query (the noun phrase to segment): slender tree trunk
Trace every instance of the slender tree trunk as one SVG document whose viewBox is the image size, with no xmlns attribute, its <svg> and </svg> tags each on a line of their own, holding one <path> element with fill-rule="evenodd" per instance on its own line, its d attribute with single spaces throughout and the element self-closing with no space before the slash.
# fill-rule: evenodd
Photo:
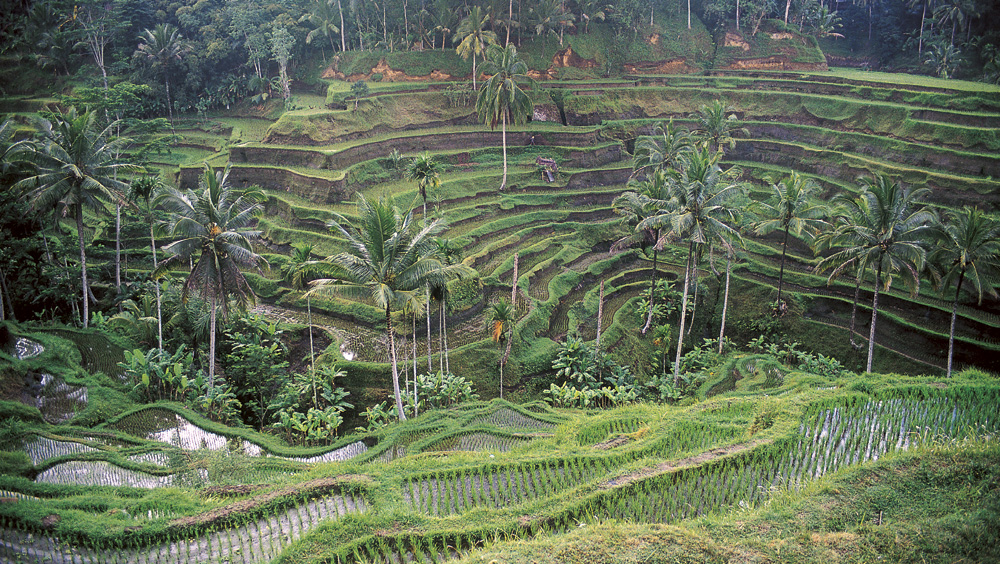
<svg viewBox="0 0 1000 564">
<path fill-rule="evenodd" d="M 776 313 L 780 313 L 781 309 L 781 298 L 783 282 L 783 274 L 785 265 L 787 248 L 787 242 L 789 234 L 789 228 L 786 226 L 784 235 L 780 268 L 779 273 L 779 277 L 778 292 L 776 306 Z"/>
<path fill-rule="evenodd" d="M 210 337 L 209 366 L 209 393 L 214 392 L 215 380 L 215 366 L 216 330 L 217 308 L 217 304 L 214 298 L 211 303 L 210 322 Z"/>
<path fill-rule="evenodd" d="M 155 288 L 157 311 L 157 320 L 158 346 L 159 350 L 163 350 L 162 316 L 162 311 L 160 285 L 158 280 L 153 280 Z M 157 254 L 156 249 L 153 223 L 150 215 L 150 230 L 151 246 L 153 261 L 153 269 L 156 270 L 157 266 Z"/>
<path fill-rule="evenodd" d="M 439 304 L 439 367 L 443 375 L 445 372 L 445 356 L 444 351 L 445 347 L 444 342 L 444 301 L 443 296 Z"/>
<path fill-rule="evenodd" d="M 600 346 L 602 326 L 603 308 L 604 303 L 605 287 L 603 278 L 600 285 L 597 319 L 597 329 L 595 347 L 595 356 L 600 350 Z"/>
<path fill-rule="evenodd" d="M 861 271 L 856 271 L 856 284 L 853 302 L 852 305 L 851 319 L 849 331 L 850 339 L 850 344 L 854 350 L 860 346 L 854 341 L 855 333 L 856 319 L 857 309 L 860 295 Z"/>
<path fill-rule="evenodd" d="M 879 293 L 881 281 L 882 269 L 882 256 L 879 256 L 876 274 L 873 300 L 872 311 L 872 315 L 869 339 L 869 347 L 866 368 L 866 372 L 872 372 L 875 340 Z"/>
<path fill-rule="evenodd" d="M 788 22 L 790 7 L 792 0 L 786 0 L 786 5 L 784 15 L 784 23 L 787 24 Z"/>
<path fill-rule="evenodd" d="M 506 28 L 505 46 L 510 43 L 510 30 L 513 22 L 512 18 L 513 10 L 513 0 L 509 0 L 509 5 L 508 20 Z"/>
<path fill-rule="evenodd" d="M 172 104 L 170 92 L 169 81 L 169 76 L 165 69 L 164 72 L 165 86 L 166 94 L 168 111 L 168 115 L 170 123 L 171 129 L 172 134 L 176 135 L 172 111 Z"/>
<path fill-rule="evenodd" d="M 965 274 L 965 269 L 963 269 L 960 274 L 956 288 L 955 296 L 953 301 L 951 317 L 950 323 L 949 338 L 947 369 L 946 377 L 951 378 L 953 365 L 954 343 L 954 337 L 957 314 L 957 307 L 960 295 L 961 289 Z"/>
<path fill-rule="evenodd" d="M 427 324 L 426 334 L 428 375 L 433 374 L 432 353 L 431 317 L 430 312 L 430 303 L 431 299 L 429 285 L 426 289 L 426 326 Z"/>
<path fill-rule="evenodd" d="M 474 50 L 472 55 L 473 77 L 473 90 L 477 90 L 477 83 L 476 60 L 476 56 Z"/>
<path fill-rule="evenodd" d="M 506 185 L 508 169 L 507 164 L 506 128 L 506 112 L 502 112 L 502 136 L 503 158 L 503 174 L 500 191 L 504 190 Z"/>
<path fill-rule="evenodd" d="M 6 304 L 10 302 L 10 300 L 4 275 L 2 268 L 0 268 L 0 321 L 4 321 L 6 317 L 5 312 Z M 13 308 L 11 303 L 10 310 L 11 308 L 11 318 L 16 320 L 13 314 Z"/>
<path fill-rule="evenodd" d="M 404 20 L 404 24 L 403 37 L 404 43 L 407 43 L 406 38 L 409 29 L 408 18 L 407 4 L 407 0 L 404 0 L 403 4 Z"/>
<path fill-rule="evenodd" d="M 76 218 L 81 265 L 82 295 L 82 327 L 86 329 L 89 325 L 89 289 L 86 264 L 86 253 L 83 230 L 84 230 L 82 205 L 76 204 Z"/>
<path fill-rule="evenodd" d="M 450 347 L 448 342 L 447 321 L 447 309 L 446 298 L 442 302 L 442 321 L 444 344 L 445 368 L 446 373 L 451 373 L 450 368 Z"/>
<path fill-rule="evenodd" d="M 121 228 L 121 205 L 120 203 L 116 205 L 115 240 L 115 273 L 116 295 L 120 297 L 121 293 L 121 238 L 120 234 Z M 121 305 L 119 303 L 119 310 L 121 309 Z"/>
<path fill-rule="evenodd" d="M 342 51 L 346 52 L 346 37 L 345 39 L 346 32 L 341 0 L 338 0 L 338 8 L 340 19 L 341 26 L 340 27 L 340 35 L 341 39 Z"/>
<path fill-rule="evenodd" d="M 740 27 L 740 0 L 736 0 L 736 30 L 739 31 Z"/>
<path fill-rule="evenodd" d="M 653 316 L 655 297 L 655 290 L 658 274 L 657 267 L 658 251 L 654 244 L 653 255 L 653 266 L 651 279 L 649 304 L 646 322 L 640 333 L 645 334 L 651 326 Z M 658 229 L 657 231 L 657 241 L 659 240 Z"/>
<path fill-rule="evenodd" d="M 413 370 L 413 385 L 414 413 L 415 418 L 418 414 L 418 400 L 417 391 L 418 369 L 417 361 L 418 357 L 416 332 L 417 318 L 416 307 L 413 310 L 412 337 L 412 348 Z"/>
<path fill-rule="evenodd" d="M 868 0 L 870 1 L 869 6 L 869 16 L 868 37 L 868 41 L 870 44 L 872 37 L 873 13 L 873 0 Z"/>
<path fill-rule="evenodd" d="M 402 402 L 402 398 L 399 384 L 398 371 L 394 334 L 391 317 L 390 307 L 386 306 L 386 319 L 392 369 L 394 397 L 396 405 L 398 417 L 400 421 L 404 421 L 408 418 L 406 418 Z"/>
<path fill-rule="evenodd" d="M 499 364 L 499 398 L 502 399 L 503 397 L 503 375 L 504 359 L 501 357 Z"/>
<path fill-rule="evenodd" d="M 686 260 L 684 286 L 683 285 L 681 316 L 679 327 L 679 331 L 674 369 L 674 384 L 675 388 L 679 384 L 680 374 L 680 363 L 682 352 L 686 314 L 686 309 L 690 276 L 690 269 L 694 243 L 690 241 L 689 246 L 689 252 Z"/>
<path fill-rule="evenodd" d="M 691 30 L 691 0 L 687 0 L 687 28 Z"/>
<path fill-rule="evenodd" d="M 314 406 L 318 406 L 318 398 L 316 388 L 315 357 L 314 352 L 313 327 L 311 313 L 311 297 L 307 295 L 307 318 L 309 335 L 310 351 L 310 370 L 312 377 Z"/>
<path fill-rule="evenodd" d="M 724 336 L 726 321 L 730 283 L 731 265 L 731 258 L 727 256 L 726 280 L 725 284 L 724 303 L 722 312 L 719 339 L 719 354 L 722 354 L 723 350 Z"/>
<path fill-rule="evenodd" d="M 922 55 L 922 48 L 924 33 L 924 29 L 926 17 L 927 5 L 929 0 L 925 0 L 923 4 L 920 29 L 918 41 L 918 57 Z"/>
</svg>

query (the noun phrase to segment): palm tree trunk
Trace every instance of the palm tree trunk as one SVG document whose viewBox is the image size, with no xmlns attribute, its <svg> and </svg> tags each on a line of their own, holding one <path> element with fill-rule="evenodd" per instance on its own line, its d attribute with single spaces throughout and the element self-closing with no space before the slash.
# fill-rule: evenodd
<svg viewBox="0 0 1000 564">
<path fill-rule="evenodd" d="M 852 302 L 852 307 L 850 327 L 849 332 L 851 348 L 857 348 L 860 346 L 854 341 L 855 334 L 856 316 L 860 293 L 861 275 L 861 271 L 856 271 L 856 284 L 853 303 Z"/>
<path fill-rule="evenodd" d="M 116 295 L 120 296 L 121 292 L 121 239 L 120 235 L 121 227 L 121 205 L 120 203 L 116 205 L 115 241 L 115 271 Z M 119 304 L 119 310 L 121 307 Z"/>
<path fill-rule="evenodd" d="M 928 1 L 930 0 L 925 0 L 923 4 L 920 29 L 918 41 L 918 57 L 922 55 L 922 48 L 927 7 Z"/>
<path fill-rule="evenodd" d="M 509 9 L 507 26 L 506 33 L 505 46 L 510 43 L 510 31 L 512 24 L 513 0 L 509 0 Z M 502 380 L 502 373 L 501 378 Z"/>
<path fill-rule="evenodd" d="M 674 384 L 675 388 L 679 384 L 680 368 L 680 362 L 682 354 L 682 347 L 683 343 L 687 301 L 689 285 L 691 260 L 694 246 L 693 241 L 689 243 L 689 252 L 686 260 L 684 285 L 682 295 L 682 304 L 676 355 L 674 370 Z"/>
<path fill-rule="evenodd" d="M 86 254 L 83 231 L 84 230 L 82 205 L 77 204 L 76 209 L 76 218 L 81 265 L 82 293 L 82 327 L 87 328 L 89 324 L 89 288 L 87 276 L 86 261 Z"/>
<path fill-rule="evenodd" d="M 776 304 L 777 312 L 781 312 L 781 297 L 783 282 L 783 274 L 785 265 L 787 248 L 787 242 L 789 234 L 789 229 L 786 225 L 784 236 L 782 251 L 782 255 L 779 273 L 779 279 L 777 300 Z"/>
<path fill-rule="evenodd" d="M 477 83 L 476 60 L 476 56 L 474 50 L 472 55 L 473 77 L 473 90 L 477 90 Z"/>
<path fill-rule="evenodd" d="M 503 372 L 504 360 L 502 356 L 501 356 L 499 364 L 499 398 L 502 399 L 503 395 Z"/>
<path fill-rule="evenodd" d="M 506 185 L 508 168 L 507 163 L 506 131 L 506 112 L 502 112 L 502 136 L 503 158 L 503 174 L 500 191 L 504 190 Z"/>
<path fill-rule="evenodd" d="M 346 52 L 346 45 L 345 32 L 346 32 L 344 20 L 341 0 L 338 0 L 338 8 L 340 19 L 341 24 L 340 29 L 341 43 L 342 47 L 342 51 Z"/>
<path fill-rule="evenodd" d="M 882 265 L 882 257 L 880 256 L 878 260 L 879 261 L 876 273 L 872 311 L 872 315 L 869 340 L 869 347 L 866 368 L 866 372 L 872 372 L 875 339 L 876 325 L 878 309 L 879 289 L 881 283 Z"/>
<path fill-rule="evenodd" d="M 722 312 L 719 339 L 719 354 L 722 354 L 723 350 L 724 336 L 726 321 L 730 283 L 731 265 L 731 258 L 727 256 L 726 280 L 725 284 L 724 303 Z"/>
<path fill-rule="evenodd" d="M 166 71 L 164 71 L 165 87 L 166 91 L 167 105 L 168 109 L 168 113 L 172 134 L 176 134 L 174 126 L 174 122 L 172 114 L 172 105 L 170 93 L 169 82 L 169 76 Z"/>
<path fill-rule="evenodd" d="M 417 363 L 418 356 L 417 347 L 416 327 L 417 319 L 417 315 L 415 307 L 413 310 L 412 337 L 412 347 L 413 369 L 413 385 L 414 413 L 414 417 L 418 416 L 417 395 L 418 366 Z"/>
<path fill-rule="evenodd" d="M 651 326 L 654 308 L 655 296 L 655 288 L 658 274 L 657 269 L 658 251 L 654 245 L 653 254 L 653 265 L 650 289 L 649 305 L 646 322 L 640 333 L 645 334 Z M 658 231 L 657 229 L 657 241 L 659 240 Z"/>
<path fill-rule="evenodd" d="M 431 319 L 430 314 L 430 289 L 428 285 L 426 289 L 426 316 L 427 326 L 426 333 L 427 353 L 428 375 L 433 374 L 432 353 Z"/>
<path fill-rule="evenodd" d="M 447 313 L 446 300 L 443 300 L 442 307 L 443 314 L 442 318 L 442 322 L 444 341 L 445 369 L 446 373 L 450 373 L 450 349 L 448 341 L 447 322 Z"/>
<path fill-rule="evenodd" d="M 740 13 L 740 0 L 736 0 L 736 30 L 739 31 Z"/>
<path fill-rule="evenodd" d="M 5 280 L 2 269 L 0 269 L 0 321 L 5 321 L 5 305 L 9 300 L 9 295 L 7 295 L 7 288 Z"/>
<path fill-rule="evenodd" d="M 605 286 L 603 278 L 600 285 L 597 319 L 597 330 L 594 350 L 596 355 L 600 350 L 600 342 L 601 338 L 602 322 L 604 299 L 604 294 Z"/>
<path fill-rule="evenodd" d="M 314 405 L 318 405 L 318 401 L 316 389 L 315 360 L 314 352 L 313 329 L 311 314 L 311 297 L 307 295 L 307 315 L 310 349 L 310 371 L 312 375 L 314 401 Z"/>
<path fill-rule="evenodd" d="M 439 305 L 439 333 L 438 337 L 439 341 L 439 368 L 443 375 L 445 372 L 445 366 L 444 361 L 445 357 L 444 350 L 444 339 L 443 335 L 444 321 L 444 308 L 443 303 L 444 301 L 443 296 Z"/>
<path fill-rule="evenodd" d="M 397 361 L 395 347 L 395 342 L 390 309 L 388 305 L 386 307 L 386 320 L 389 343 L 393 382 L 394 398 L 396 405 L 398 417 L 400 421 L 405 421 L 406 418 L 403 406 L 399 383 Z"/>
<path fill-rule="evenodd" d="M 687 29 L 691 29 L 691 0 L 687 0 Z M 676 386 L 676 381 L 675 384 Z"/>
<path fill-rule="evenodd" d="M 216 326 L 217 306 L 216 301 L 214 298 L 211 303 L 210 322 L 210 337 L 209 366 L 209 379 L 208 377 L 210 395 L 214 389 L 215 361 L 216 335 Z"/>
<path fill-rule="evenodd" d="M 949 338 L 947 369 L 946 377 L 950 378 L 952 374 L 954 346 L 954 337 L 957 314 L 957 306 L 965 273 L 965 269 L 963 269 L 960 274 L 956 288 L 955 296 L 953 301 L 951 317 L 950 323 Z"/>
<path fill-rule="evenodd" d="M 784 23 L 787 24 L 789 15 L 790 7 L 792 0 L 786 0 L 786 6 L 784 14 Z"/>
<path fill-rule="evenodd" d="M 161 300 L 160 285 L 158 280 L 154 280 L 157 308 L 157 318 L 158 346 L 159 350 L 163 350 L 162 317 L 162 311 Z M 156 270 L 157 266 L 157 256 L 155 242 L 154 230 L 152 221 L 150 221 L 150 230 L 151 246 L 153 261 L 153 269 Z"/>
</svg>

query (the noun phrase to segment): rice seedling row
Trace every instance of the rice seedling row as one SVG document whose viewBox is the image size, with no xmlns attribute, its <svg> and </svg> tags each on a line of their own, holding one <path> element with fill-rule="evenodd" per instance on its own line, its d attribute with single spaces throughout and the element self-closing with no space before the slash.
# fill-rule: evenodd
<svg viewBox="0 0 1000 564">
<path fill-rule="evenodd" d="M 191 538 L 179 538 L 151 547 L 76 545 L 42 533 L 21 530 L 0 522 L 0 561 L 9 562 L 68 564 L 177 564 L 225 562 L 247 564 L 271 562 L 286 547 L 323 523 L 350 513 L 365 512 L 367 507 L 363 499 L 350 496 L 334 495 L 303 502 L 264 518 L 222 528 Z"/>
<path fill-rule="evenodd" d="M 67 441 L 59 441 L 36 435 L 33 439 L 23 444 L 23 450 L 27 454 L 33 465 L 37 465 L 50 458 L 56 457 L 98 451 L 94 447 L 75 442 Z"/>
</svg>

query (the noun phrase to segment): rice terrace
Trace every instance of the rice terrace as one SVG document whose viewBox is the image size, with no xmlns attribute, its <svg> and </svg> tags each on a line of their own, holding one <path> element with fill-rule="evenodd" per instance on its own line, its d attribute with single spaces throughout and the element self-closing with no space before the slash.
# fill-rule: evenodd
<svg viewBox="0 0 1000 564">
<path fill-rule="evenodd" d="M 417 563 L 1000 563 L 1000 27 L 1000 6 L 987 0 L 690 0 L 281 0 L 0 0 L 0 562 L 86 564 Z"/>
</svg>

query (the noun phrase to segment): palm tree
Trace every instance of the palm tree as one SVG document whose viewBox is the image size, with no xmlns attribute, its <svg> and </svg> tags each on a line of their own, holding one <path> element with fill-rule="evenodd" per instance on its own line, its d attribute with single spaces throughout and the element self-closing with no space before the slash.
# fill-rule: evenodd
<svg viewBox="0 0 1000 564">
<path fill-rule="evenodd" d="M 755 211 L 762 219 L 754 224 L 755 232 L 760 236 L 779 230 L 783 231 L 782 251 L 778 284 L 778 292 L 775 312 L 781 311 L 781 297 L 788 239 L 790 234 L 797 238 L 812 237 L 824 226 L 828 225 L 822 218 L 826 213 L 826 207 L 815 199 L 821 190 L 813 180 L 804 178 L 797 171 L 793 173 L 777 184 L 771 184 L 772 195 L 769 200 L 756 202 Z"/>
<path fill-rule="evenodd" d="M 316 275 L 318 268 L 318 263 L 312 260 L 311 256 L 315 246 L 308 243 L 294 243 L 288 264 L 285 268 L 285 279 L 296 289 L 304 289 L 308 283 L 310 277 Z M 311 313 L 311 295 L 306 292 L 307 306 L 307 318 L 310 348 L 310 372 L 313 376 L 314 404 L 317 400 L 316 395 L 315 372 L 315 359 L 313 337 L 313 329 Z"/>
<path fill-rule="evenodd" d="M 306 36 L 306 44 L 311 44 L 316 37 L 325 36 L 329 41 L 331 48 L 331 55 L 336 49 L 334 41 L 334 35 L 340 34 L 341 30 L 336 24 L 336 19 L 338 15 L 333 9 L 333 3 L 327 0 L 312 0 L 310 10 L 302 15 L 299 20 L 299 23 L 308 22 L 314 27 Z"/>
<path fill-rule="evenodd" d="M 160 65 L 163 74 L 166 92 L 168 114 L 173 131 L 173 125 L 172 106 L 169 83 L 169 64 L 175 60 L 179 61 L 186 52 L 188 48 L 179 35 L 179 30 L 169 24 L 157 24 L 153 30 L 145 29 L 139 37 L 140 43 L 135 54 L 144 56 Z"/>
<path fill-rule="evenodd" d="M 138 173 L 143 171 L 142 167 L 128 162 L 120 156 L 129 140 L 111 135 L 119 123 L 115 121 L 103 129 L 98 129 L 96 113 L 88 111 L 79 114 L 75 107 L 62 114 L 54 114 L 52 120 L 37 119 L 35 125 L 41 137 L 23 156 L 37 167 L 36 173 L 16 183 L 15 189 L 28 189 L 28 199 L 35 210 L 55 210 L 57 214 L 71 213 L 75 216 L 80 253 L 83 309 L 83 327 L 89 327 L 89 314 L 90 286 L 88 281 L 83 216 L 85 207 L 99 212 L 104 210 L 104 200 L 127 203 L 127 185 L 119 178 L 128 173 Z"/>
<path fill-rule="evenodd" d="M 872 372 L 879 296 L 884 281 L 885 290 L 890 287 L 895 274 L 900 273 L 913 289 L 914 294 L 919 288 L 920 272 L 925 262 L 927 240 L 935 220 L 935 215 L 917 201 L 929 192 L 926 187 L 910 191 L 904 190 L 899 183 L 882 173 L 875 173 L 872 180 L 863 182 L 861 194 L 843 203 L 852 222 L 842 225 L 835 237 L 835 244 L 844 248 L 819 262 L 817 269 L 821 271 L 832 266 L 831 280 L 847 268 L 857 268 L 863 272 L 867 266 L 875 269 L 875 275 L 869 343 L 866 371 Z"/>
<path fill-rule="evenodd" d="M 209 390 L 214 390 L 216 329 L 218 314 L 227 319 L 229 311 L 229 297 L 233 298 L 240 308 L 256 303 L 255 295 L 242 271 L 248 268 L 259 269 L 264 259 L 253 251 L 252 243 L 261 237 L 261 232 L 250 228 L 262 212 L 265 196 L 259 188 L 239 189 L 228 183 L 229 167 L 222 171 L 215 172 L 206 164 L 198 189 L 182 191 L 175 188 L 166 188 L 155 201 L 170 213 L 166 224 L 170 235 L 178 239 L 163 248 L 169 256 L 153 274 L 158 278 L 176 264 L 184 264 L 199 255 L 184 283 L 182 296 L 185 302 L 192 292 L 207 302 L 210 310 L 209 343 Z"/>
<path fill-rule="evenodd" d="M 504 47 L 490 46 L 483 72 L 492 75 L 483 85 L 479 92 L 476 104 L 477 114 L 493 130 L 499 122 L 502 129 L 503 163 L 503 175 L 500 187 L 501 192 L 506 186 L 508 169 L 507 160 L 506 129 L 508 123 L 516 125 L 525 123 L 532 112 L 533 104 L 530 98 L 517 82 L 523 79 L 534 85 L 534 80 L 527 76 L 528 66 L 518 57 L 516 47 L 511 43 Z"/>
<path fill-rule="evenodd" d="M 446 266 L 436 258 L 433 237 L 446 228 L 441 220 L 427 223 L 419 230 L 415 229 L 412 212 L 402 215 L 394 200 L 389 196 L 373 202 L 358 193 L 358 219 L 353 223 L 341 216 L 337 216 L 327 224 L 347 240 L 345 250 L 324 260 L 334 269 L 329 278 L 314 281 L 312 292 L 333 292 L 344 296 L 370 300 L 377 307 L 385 312 L 386 326 L 392 370 L 395 402 L 399 419 L 406 420 L 399 383 L 397 361 L 391 312 L 406 299 L 407 295 L 430 284 L 442 284 L 450 277 L 465 273 L 468 268 L 463 265 Z"/>
<path fill-rule="evenodd" d="M 612 204 L 614 210 L 621 218 L 622 223 L 630 227 L 632 231 L 614 243 L 611 248 L 612 253 L 637 244 L 644 247 L 652 246 L 653 256 L 649 304 L 646 322 L 641 331 L 644 335 L 651 325 L 654 311 L 655 289 L 658 273 L 658 251 L 662 249 L 661 232 L 659 226 L 639 230 L 637 226 L 646 219 L 659 214 L 658 203 L 669 199 L 669 174 L 663 170 L 655 170 L 649 179 L 642 181 L 630 180 L 628 185 L 634 189 L 617 196 Z"/>
<path fill-rule="evenodd" d="M 135 179 L 131 184 L 132 193 L 140 198 L 145 202 L 147 218 L 149 225 L 151 249 L 153 261 L 153 272 L 158 268 L 158 260 L 155 239 L 155 231 L 156 225 L 153 218 L 153 207 L 151 201 L 156 198 L 160 186 L 159 179 L 153 176 L 142 176 Z M 159 282 L 154 281 L 156 300 L 157 335 L 158 349 L 163 350 L 162 319 L 162 303 L 160 286 Z"/>
<path fill-rule="evenodd" d="M 453 37 L 453 42 L 460 42 L 456 49 L 457 53 L 465 59 L 472 57 L 473 69 L 473 89 L 477 88 L 476 56 L 485 56 L 488 45 L 497 45 L 498 39 L 495 33 L 484 28 L 490 16 L 484 13 L 479 6 L 473 6 L 468 16 L 460 22 Z"/>
<path fill-rule="evenodd" d="M 958 301 L 964 287 L 974 293 L 981 304 L 984 291 L 995 298 L 998 294 L 995 287 L 1000 281 L 1000 221 L 974 208 L 965 207 L 961 210 L 951 210 L 947 212 L 948 221 L 939 225 L 936 231 L 936 244 L 932 253 L 931 264 L 939 265 L 942 270 L 940 287 L 943 293 L 954 284 L 955 289 L 950 323 L 947 371 L 947 377 L 951 377 L 953 364 L 954 338 Z"/>
<path fill-rule="evenodd" d="M 427 218 L 427 211 L 426 207 L 427 199 L 427 188 L 437 188 L 441 185 L 440 176 L 442 169 L 441 165 L 431 157 L 429 153 L 425 152 L 413 159 L 408 168 L 408 179 L 417 181 L 419 190 L 423 201 L 423 217 L 425 222 Z"/>
<path fill-rule="evenodd" d="M 654 127 L 653 135 L 638 137 L 635 144 L 635 153 L 633 159 L 633 176 L 649 170 L 675 169 L 679 164 L 682 157 L 694 148 L 694 142 L 690 133 L 685 129 L 679 129 L 675 127 L 671 118 L 670 122 L 661 122 Z"/>
<path fill-rule="evenodd" d="M 499 390 L 499 396 L 502 400 L 503 386 L 503 368 L 507 361 L 507 355 L 502 352 L 506 343 L 508 343 L 512 336 L 514 317 L 514 311 L 510 302 L 506 298 L 502 297 L 496 303 L 491 306 L 490 313 L 490 320 L 492 340 L 500 345 L 499 361 L 498 361 L 500 373 Z"/>
<path fill-rule="evenodd" d="M 448 0 L 435 0 L 433 6 L 431 16 L 433 27 L 433 31 L 441 34 L 442 41 L 441 46 L 441 51 L 445 50 L 446 40 L 447 36 L 457 29 L 458 18 L 454 10 L 452 9 Z M 432 47 L 434 42 L 432 37 Z"/>
<path fill-rule="evenodd" d="M 700 246 L 710 244 L 713 238 L 725 237 L 737 238 L 738 234 L 730 224 L 735 222 L 735 211 L 731 203 L 744 192 L 743 186 L 731 180 L 718 165 L 721 155 L 706 147 L 701 147 L 685 156 L 682 168 L 670 182 L 669 199 L 659 202 L 659 214 L 641 221 L 636 229 L 666 229 L 668 234 L 681 239 L 687 239 L 688 247 L 682 296 L 680 325 L 674 371 L 674 384 L 678 385 L 680 378 L 680 361 L 685 329 L 688 296 L 696 252 Z"/>
<path fill-rule="evenodd" d="M 692 115 L 696 122 L 696 131 L 702 135 L 709 143 L 713 151 L 724 152 L 723 146 L 727 146 L 732 150 L 736 145 L 736 136 L 749 136 L 747 128 L 742 127 L 741 122 L 734 113 L 735 108 L 727 105 L 718 100 L 714 100 L 711 104 L 701 106 L 696 113 Z"/>
</svg>

